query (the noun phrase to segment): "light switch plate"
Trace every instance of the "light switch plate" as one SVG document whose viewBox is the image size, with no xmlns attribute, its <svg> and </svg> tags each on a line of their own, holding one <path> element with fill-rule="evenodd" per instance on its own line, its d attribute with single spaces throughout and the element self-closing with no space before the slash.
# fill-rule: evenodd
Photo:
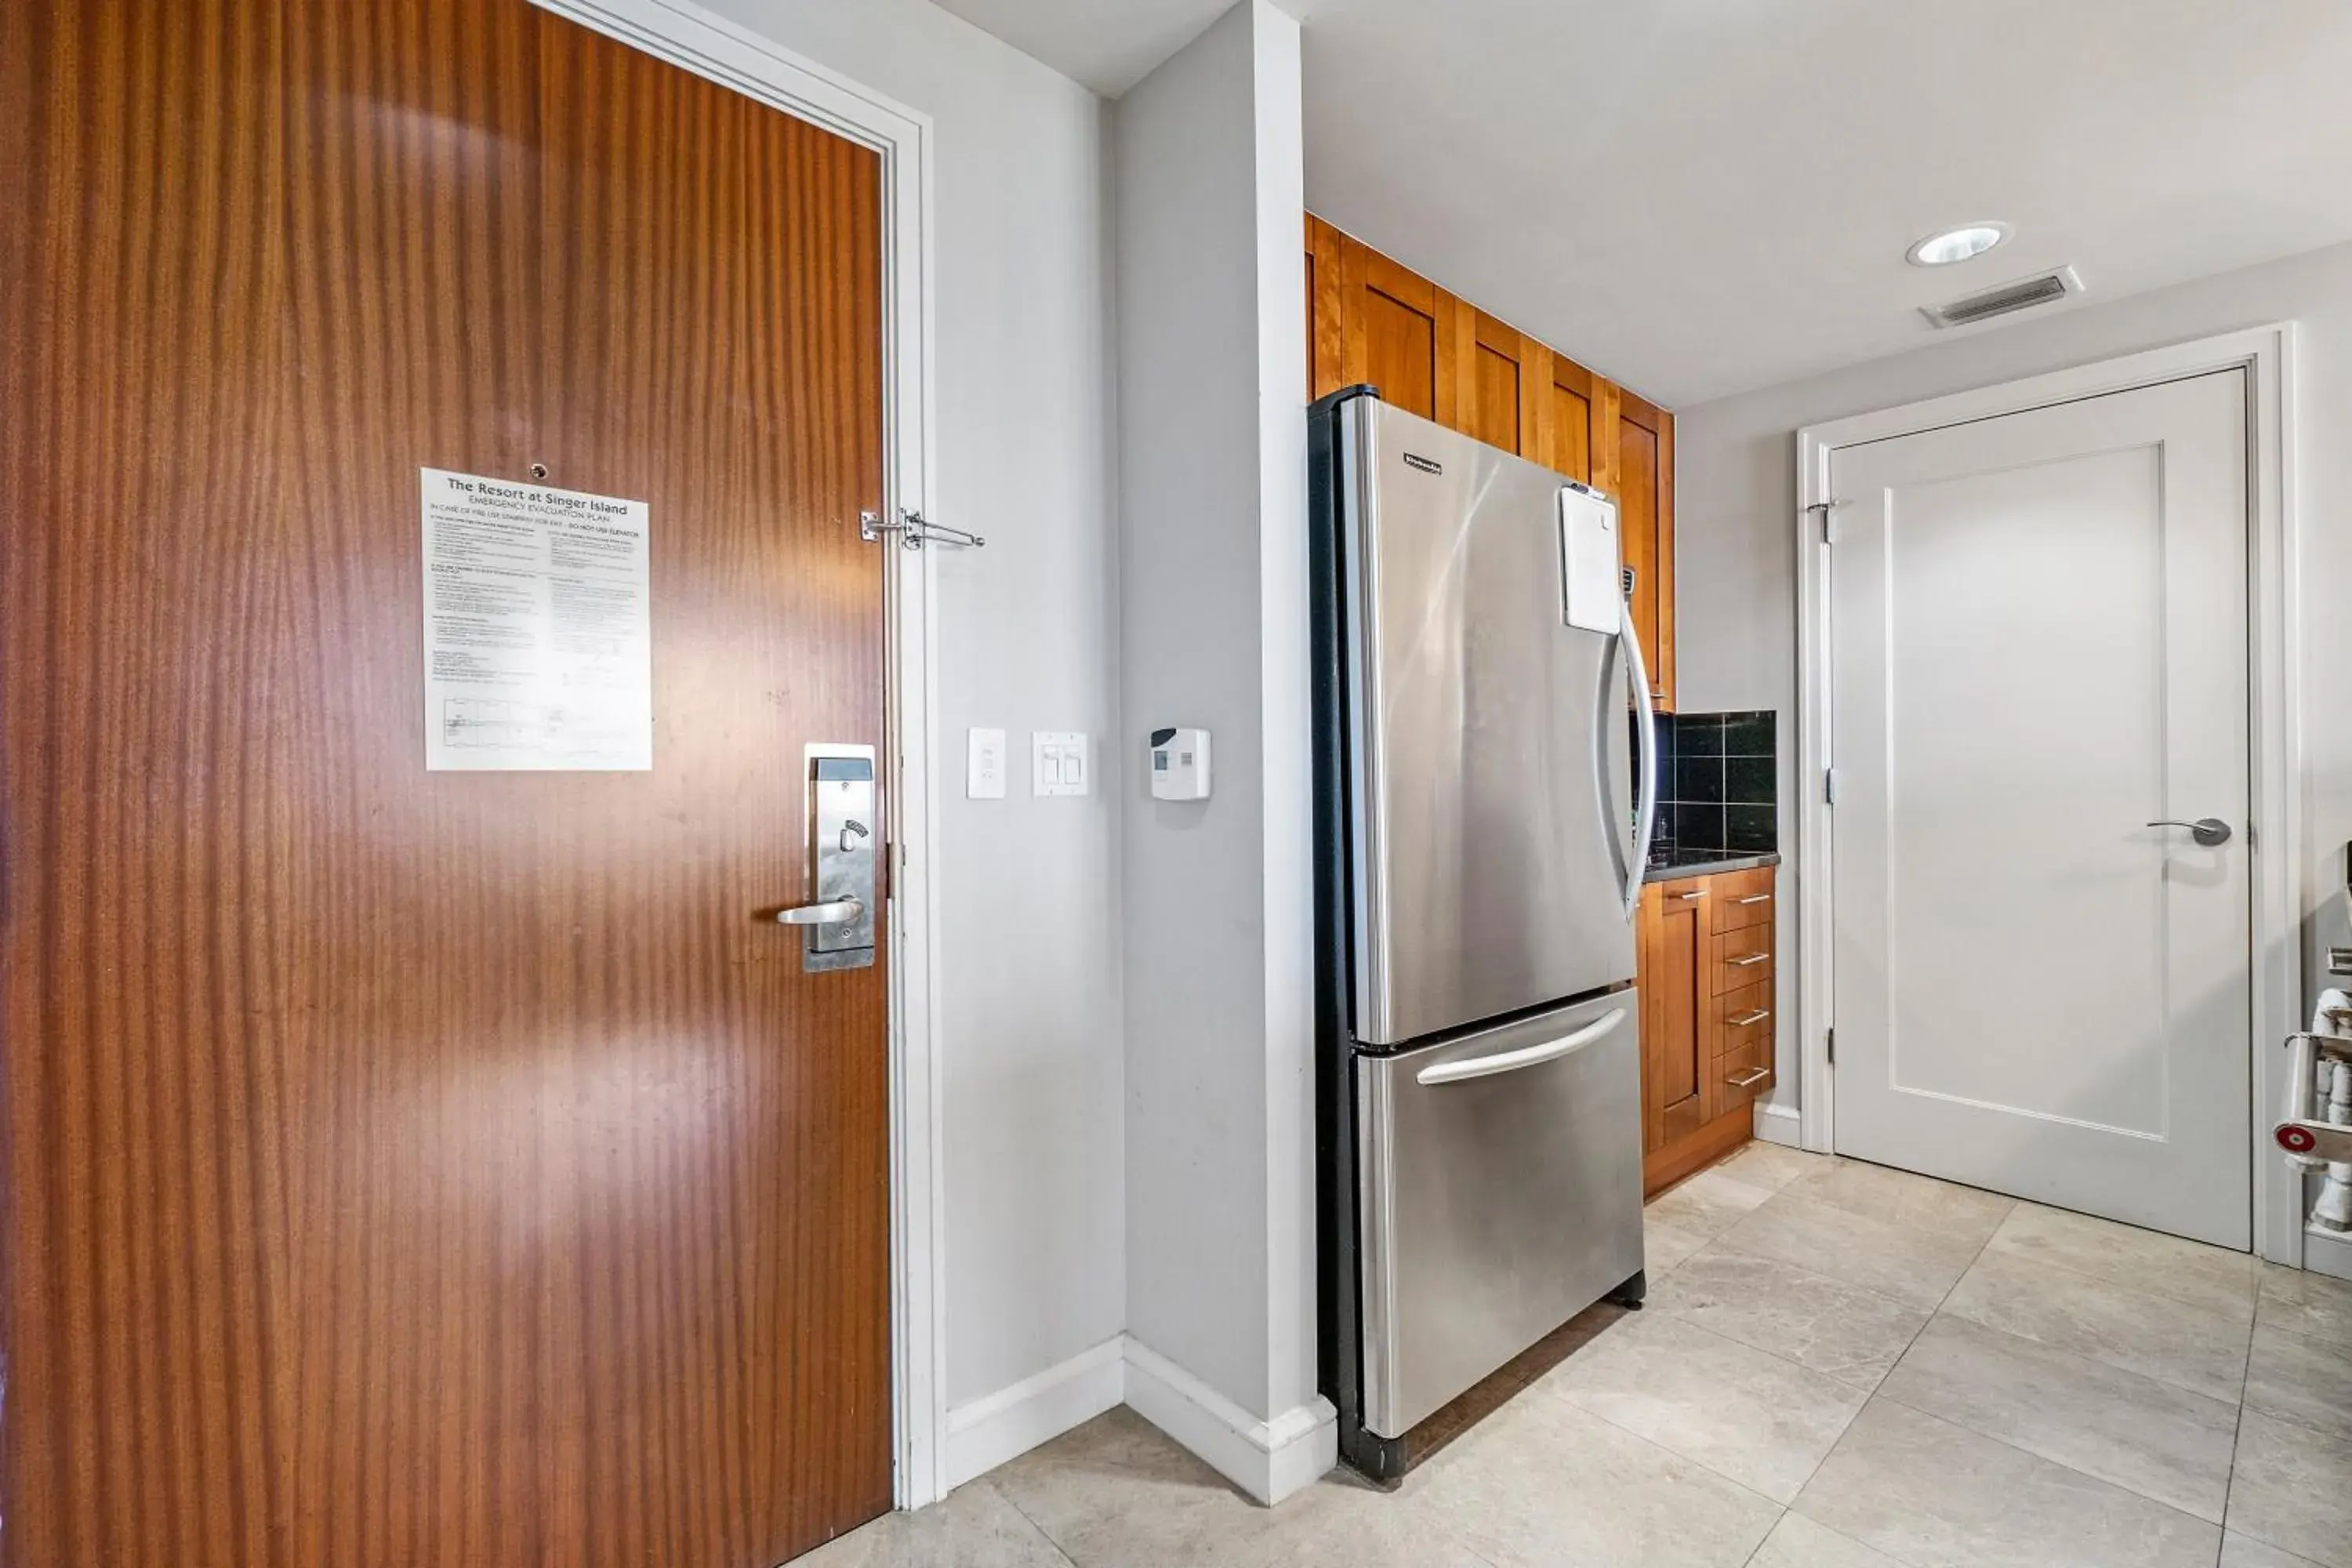
<svg viewBox="0 0 2352 1568">
<path fill-rule="evenodd" d="M 972 799 L 1003 799 L 1006 794 L 1007 733 L 1003 729 L 973 729 L 968 731 L 967 797 Z"/>
<path fill-rule="evenodd" d="M 1091 763 L 1089 738 L 1085 732 L 1041 731 L 1033 732 L 1033 794 L 1037 796 L 1085 795 L 1091 792 Z"/>
</svg>

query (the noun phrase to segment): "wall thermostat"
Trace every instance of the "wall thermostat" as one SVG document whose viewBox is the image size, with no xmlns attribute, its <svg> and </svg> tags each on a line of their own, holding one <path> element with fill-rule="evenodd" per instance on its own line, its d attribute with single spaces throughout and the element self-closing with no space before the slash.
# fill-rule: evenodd
<svg viewBox="0 0 2352 1568">
<path fill-rule="evenodd" d="M 1152 795 L 1160 800 L 1202 801 L 1211 795 L 1210 733 L 1203 729 L 1163 728 L 1151 732 L 1150 765 Z"/>
</svg>

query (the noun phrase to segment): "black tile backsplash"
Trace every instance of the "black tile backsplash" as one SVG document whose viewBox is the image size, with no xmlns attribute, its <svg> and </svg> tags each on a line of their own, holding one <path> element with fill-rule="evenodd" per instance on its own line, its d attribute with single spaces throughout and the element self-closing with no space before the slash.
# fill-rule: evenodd
<svg viewBox="0 0 2352 1568">
<path fill-rule="evenodd" d="M 1767 711 L 1721 715 L 1724 738 L 1722 752 L 1727 757 L 1774 757 L 1776 753 L 1776 713 Z"/>
<path fill-rule="evenodd" d="M 1678 753 L 1690 756 L 1722 756 L 1724 749 L 1724 715 L 1689 715 L 1660 714 L 1661 721 L 1673 726 Z"/>
<path fill-rule="evenodd" d="M 1714 850 L 1727 848 L 1727 808 L 1719 805 L 1678 802 L 1662 805 L 1658 848 L 1671 851 L 1687 849 Z M 1673 835 L 1671 841 L 1664 837 L 1669 826 Z"/>
<path fill-rule="evenodd" d="M 1725 803 L 1726 768 L 1724 759 L 1718 756 L 1678 755 L 1670 787 L 1664 774 L 1661 773 L 1660 786 L 1662 795 L 1675 802 L 1720 805 Z"/>
<path fill-rule="evenodd" d="M 1720 798 L 1727 804 L 1771 805 L 1776 800 L 1777 762 L 1770 754 L 1761 755 L 1727 755 L 1722 763 L 1723 780 Z"/>
<path fill-rule="evenodd" d="M 1719 714 L 1661 714 L 1656 718 L 1660 788 L 1657 844 L 1659 851 L 1700 851 L 1749 854 L 1777 850 L 1777 714 L 1764 711 Z"/>
<path fill-rule="evenodd" d="M 1727 806 L 1724 848 L 1738 853 L 1769 852 L 1777 849 L 1777 807 L 1771 805 L 1742 805 Z"/>
</svg>

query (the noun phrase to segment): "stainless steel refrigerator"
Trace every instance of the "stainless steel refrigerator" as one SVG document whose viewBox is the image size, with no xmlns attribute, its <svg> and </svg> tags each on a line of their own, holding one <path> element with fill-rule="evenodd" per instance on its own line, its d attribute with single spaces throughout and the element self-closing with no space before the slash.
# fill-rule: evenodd
<svg viewBox="0 0 2352 1568">
<path fill-rule="evenodd" d="M 1622 583 L 1615 506 L 1595 490 L 1352 389 L 1318 401 L 1310 416 L 1317 723 L 1319 1247 L 1322 1385 L 1339 1411 L 1342 1455 L 1370 1476 L 1393 1479 L 1411 1463 L 1412 1428 L 1604 1295 L 1637 1303 L 1643 1289 L 1638 1003 L 1632 925 L 1655 804 L 1654 724 Z"/>
</svg>

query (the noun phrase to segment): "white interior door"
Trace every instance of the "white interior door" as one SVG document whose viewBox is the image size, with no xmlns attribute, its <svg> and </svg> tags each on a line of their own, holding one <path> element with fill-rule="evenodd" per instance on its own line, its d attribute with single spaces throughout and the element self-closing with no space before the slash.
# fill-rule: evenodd
<svg viewBox="0 0 2352 1568">
<path fill-rule="evenodd" d="M 2233 1247 L 2250 1247 L 2251 968 L 2247 414 L 2244 372 L 2235 370 L 1837 449 L 1830 461 L 1838 517 L 1831 556 L 1835 1142 L 1840 1152 Z M 2211 847 L 2155 820 L 2210 817 L 2228 825 L 2229 840 Z"/>
</svg>

